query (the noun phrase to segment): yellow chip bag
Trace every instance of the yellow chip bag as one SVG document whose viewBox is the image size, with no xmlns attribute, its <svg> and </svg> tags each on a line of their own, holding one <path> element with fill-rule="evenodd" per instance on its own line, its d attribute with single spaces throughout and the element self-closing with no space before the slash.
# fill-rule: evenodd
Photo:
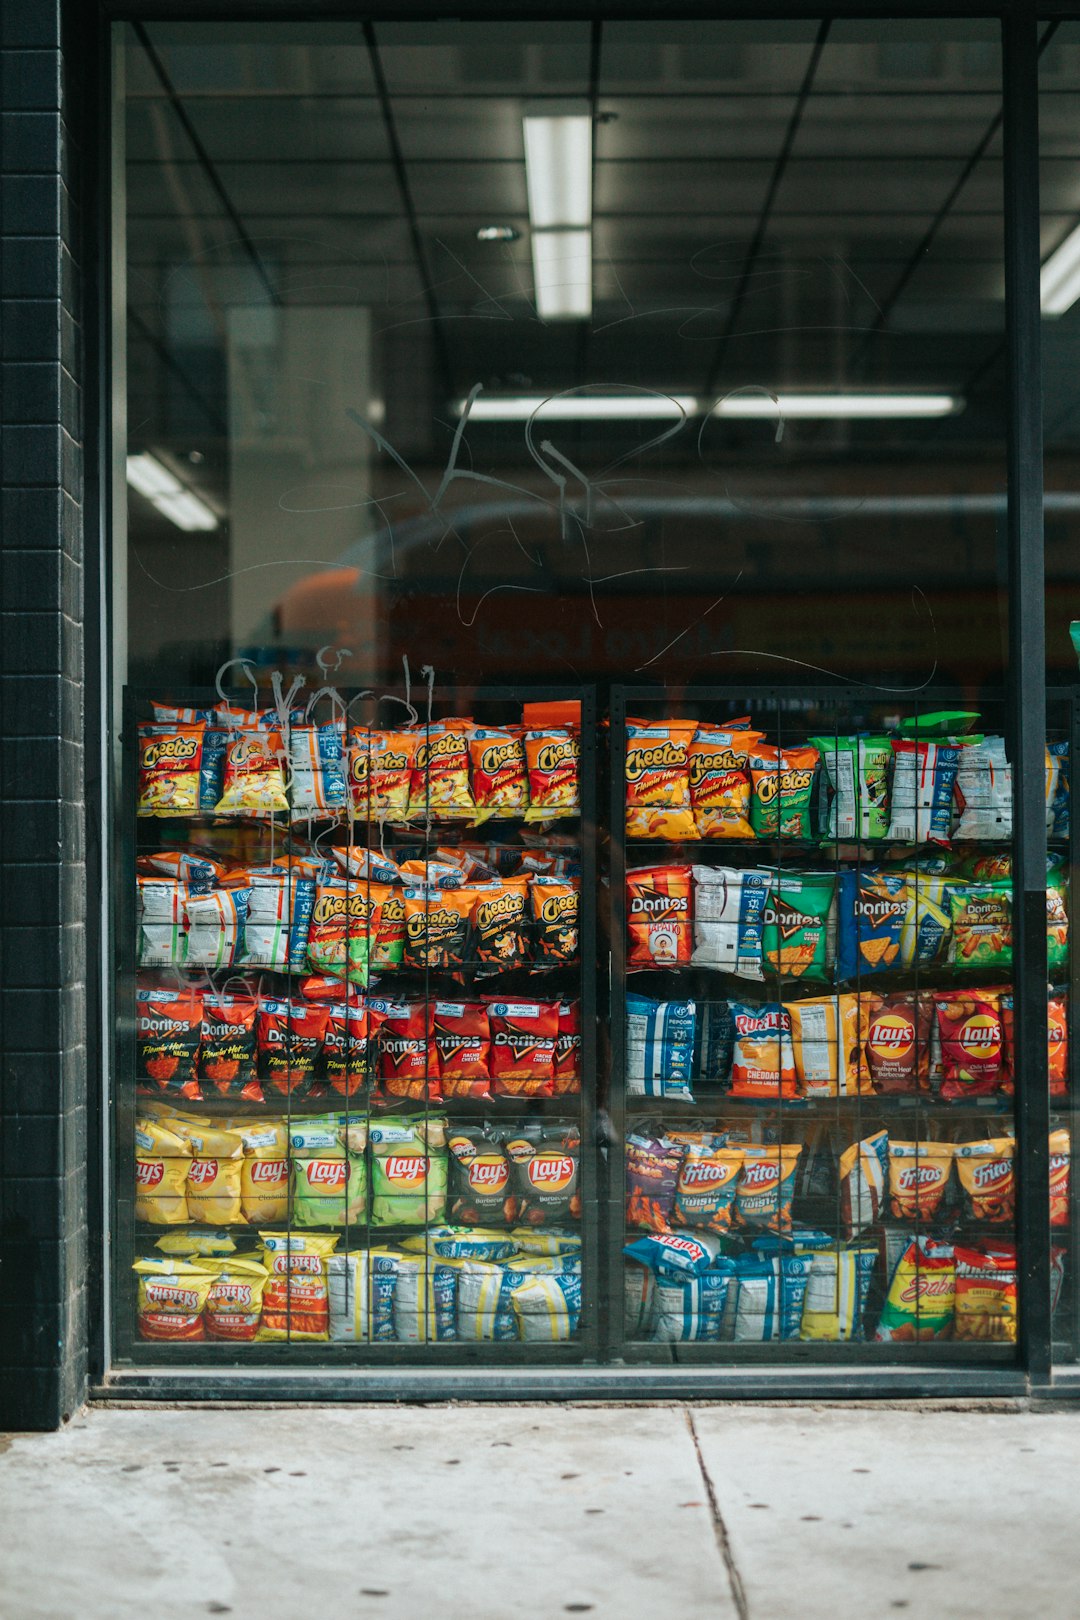
<svg viewBox="0 0 1080 1620">
<path fill-rule="evenodd" d="M 135 1133 L 136 1186 L 134 1214 L 137 1221 L 157 1225 L 181 1224 L 188 1221 L 187 1182 L 192 1160 L 192 1146 L 159 1121 L 147 1116 L 136 1120 Z"/>
<path fill-rule="evenodd" d="M 173 1258 L 135 1260 L 133 1268 L 138 1277 L 137 1324 L 140 1337 L 150 1340 L 201 1340 L 206 1337 L 203 1312 L 213 1279 L 202 1263 Z"/>
<path fill-rule="evenodd" d="M 475 818 L 476 807 L 470 782 L 470 761 L 469 738 L 475 724 L 470 718 L 452 718 L 422 728 L 412 763 L 408 808 L 409 819 L 423 819 L 430 815 L 467 819 Z"/>
<path fill-rule="evenodd" d="M 187 1177 L 187 1199 L 188 1219 L 199 1224 L 218 1226 L 240 1223 L 244 1220 L 240 1199 L 243 1141 L 238 1133 L 214 1125 L 211 1121 L 177 1115 L 170 1120 L 169 1128 L 190 1146 L 193 1155 Z"/>
<path fill-rule="evenodd" d="M 254 1341 L 261 1318 L 263 1296 L 269 1275 L 265 1266 L 252 1257 L 230 1257 L 203 1261 L 203 1265 L 211 1272 L 211 1283 L 206 1300 L 204 1317 L 207 1338 L 245 1343 Z"/>
<path fill-rule="evenodd" d="M 170 726 L 151 724 L 139 726 L 139 776 L 137 815 L 151 817 L 195 816 L 199 811 L 200 772 L 205 731 L 203 723 Z"/>
<path fill-rule="evenodd" d="M 277 813 L 288 813 L 289 807 L 285 778 L 286 756 L 280 731 L 254 728 L 231 737 L 226 750 L 223 794 L 214 810 L 221 815 L 271 816 Z"/>
<path fill-rule="evenodd" d="M 192 1258 L 220 1257 L 235 1252 L 236 1243 L 228 1233 L 223 1231 L 190 1231 L 167 1233 L 155 1242 L 155 1248 L 163 1255 Z"/>
<path fill-rule="evenodd" d="M 626 834 L 630 837 L 681 841 L 700 837 L 691 808 L 688 750 L 696 729 L 696 721 L 669 720 L 660 722 L 630 721 L 627 726 L 627 744 L 625 762 L 626 803 Z"/>
<path fill-rule="evenodd" d="M 803 1096 L 816 1098 L 870 1094 L 873 1089 L 868 1068 L 863 1057 L 863 1043 L 866 1031 L 866 1003 L 853 992 L 786 1004 L 791 1023 L 791 1036 L 799 1093 Z"/>
<path fill-rule="evenodd" d="M 270 1275 L 263 1291 L 263 1314 L 255 1337 L 260 1341 L 327 1341 L 329 1337 L 329 1295 L 326 1260 L 334 1251 L 338 1242 L 338 1234 L 260 1232 L 260 1257 Z"/>
<path fill-rule="evenodd" d="M 902 1142 L 890 1138 L 888 1146 L 889 1165 L 890 1213 L 895 1220 L 928 1222 L 936 1214 L 948 1183 L 956 1150 L 952 1143 L 925 1141 Z"/>
<path fill-rule="evenodd" d="M 285 1120 L 234 1121 L 234 1128 L 241 1136 L 244 1152 L 241 1170 L 241 1200 L 242 1218 L 252 1225 L 283 1223 L 288 1219 L 289 1193 L 288 1134 Z"/>
</svg>

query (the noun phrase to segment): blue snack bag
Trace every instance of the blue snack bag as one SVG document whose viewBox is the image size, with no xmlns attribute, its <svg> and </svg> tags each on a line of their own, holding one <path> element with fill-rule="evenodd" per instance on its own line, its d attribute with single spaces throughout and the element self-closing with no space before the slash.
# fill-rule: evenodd
<svg viewBox="0 0 1080 1620">
<path fill-rule="evenodd" d="M 629 1093 L 692 1102 L 693 1097 L 689 1081 L 693 1070 L 696 1022 L 696 1004 L 692 1001 L 659 1001 L 631 993 L 627 996 L 626 1055 L 627 1086 Z"/>
<path fill-rule="evenodd" d="M 654 1233 L 640 1238 L 625 1247 L 624 1252 L 627 1257 L 646 1265 L 660 1277 L 683 1278 L 690 1275 L 699 1275 L 709 1270 L 721 1254 L 722 1244 L 720 1239 L 707 1233 L 680 1232 Z"/>
<path fill-rule="evenodd" d="M 714 1342 L 720 1339 L 724 1312 L 735 1271 L 735 1262 L 729 1259 L 719 1259 L 713 1268 L 699 1276 L 676 1281 L 666 1278 L 658 1281 L 655 1293 L 655 1324 L 652 1337 L 655 1342 Z"/>
<path fill-rule="evenodd" d="M 838 892 L 838 934 L 837 975 L 841 981 L 863 978 L 895 970 L 900 965 L 901 933 L 910 905 L 910 896 L 905 875 L 893 872 L 844 870 L 840 873 Z"/>
</svg>

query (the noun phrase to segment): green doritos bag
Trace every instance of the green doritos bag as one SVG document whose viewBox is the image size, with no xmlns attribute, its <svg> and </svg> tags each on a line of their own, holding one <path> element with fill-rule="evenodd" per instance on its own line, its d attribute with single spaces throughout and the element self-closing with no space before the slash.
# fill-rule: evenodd
<svg viewBox="0 0 1080 1620">
<path fill-rule="evenodd" d="M 995 970 L 1009 968 L 1012 962 L 1012 881 L 1008 879 L 1003 881 L 965 884 L 949 889 L 952 929 L 949 961 L 959 970 Z"/>
<path fill-rule="evenodd" d="M 827 982 L 829 978 L 828 947 L 828 919 L 835 892 L 835 876 L 831 874 L 808 874 L 775 872 L 771 883 L 764 916 L 763 955 L 768 968 L 785 976 Z"/>
<path fill-rule="evenodd" d="M 1046 895 L 1047 905 L 1047 947 L 1048 973 L 1052 978 L 1068 966 L 1068 920 L 1064 879 L 1060 872 L 1053 871 L 1048 874 Z"/>
<path fill-rule="evenodd" d="M 372 1187 L 371 1224 L 375 1226 L 424 1226 L 444 1223 L 446 1216 L 448 1161 L 445 1117 L 384 1118 L 372 1124 L 370 1132 Z"/>
</svg>

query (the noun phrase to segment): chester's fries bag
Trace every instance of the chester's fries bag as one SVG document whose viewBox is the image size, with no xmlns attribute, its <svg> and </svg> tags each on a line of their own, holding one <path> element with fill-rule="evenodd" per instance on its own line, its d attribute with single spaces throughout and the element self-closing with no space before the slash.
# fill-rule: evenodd
<svg viewBox="0 0 1080 1620">
<path fill-rule="evenodd" d="M 952 1337 L 956 1289 L 956 1266 L 953 1246 L 921 1235 L 911 1241 L 898 1259 L 889 1282 L 888 1291 L 875 1334 L 877 1342 L 912 1342 Z"/>
<path fill-rule="evenodd" d="M 905 875 L 897 873 L 844 870 L 838 876 L 838 941 L 837 976 L 842 981 L 861 980 L 898 969 L 901 949 L 901 932 L 911 904 Z"/>
<path fill-rule="evenodd" d="M 448 1140 L 450 1181 L 448 1210 L 449 1220 L 474 1225 L 498 1223 L 512 1224 L 516 1216 L 516 1199 L 511 1193 L 511 1168 L 505 1145 L 499 1134 L 488 1129 L 464 1127 L 451 1129 Z"/>
<path fill-rule="evenodd" d="M 908 739 L 892 740 L 894 759 L 890 820 L 887 837 L 898 842 L 949 845 L 953 794 L 961 749 L 951 743 Z"/>
<path fill-rule="evenodd" d="M 629 1227 L 667 1233 L 671 1231 L 671 1221 L 679 1174 L 686 1147 L 663 1136 L 656 1137 L 639 1134 L 627 1137 L 625 1150 L 627 1195 L 626 1222 Z"/>
<path fill-rule="evenodd" d="M 251 1225 L 284 1223 L 288 1219 L 289 1203 L 289 1178 L 288 1133 L 285 1121 L 278 1119 L 234 1121 L 232 1126 L 241 1137 L 244 1154 L 241 1167 L 240 1193 L 242 1218 Z"/>
<path fill-rule="evenodd" d="M 809 839 L 813 836 L 812 807 L 819 760 L 818 749 L 808 744 L 800 747 L 779 748 L 756 745 L 749 757 L 752 781 L 750 820 L 754 835 L 759 838 Z"/>
<path fill-rule="evenodd" d="M 849 1342 L 863 1337 L 866 1302 L 879 1251 L 874 1247 L 824 1250 L 813 1255 L 802 1312 L 799 1335 L 803 1341 L 824 1340 L 838 1342 Z"/>
<path fill-rule="evenodd" d="M 578 765 L 580 749 L 577 733 L 569 728 L 555 728 L 548 730 L 527 730 L 523 736 L 528 775 L 530 807 L 526 814 L 526 820 L 540 820 L 577 815 L 579 807 Z"/>
<path fill-rule="evenodd" d="M 326 1341 L 329 1337 L 329 1300 L 326 1259 L 332 1255 L 339 1241 L 339 1234 L 260 1232 L 259 1258 L 269 1274 L 263 1292 L 263 1313 L 256 1335 L 258 1341 Z"/>
<path fill-rule="evenodd" d="M 468 957 L 471 914 L 477 899 L 477 888 L 442 889 L 429 885 L 404 888 L 405 939 L 402 966 L 420 971 L 431 969 L 458 973 Z"/>
<path fill-rule="evenodd" d="M 518 1098 L 551 1096 L 554 1092 L 556 1051 L 559 1029 L 559 1002 L 509 1001 L 488 999 L 491 1034 L 491 1069 L 493 1095 Z"/>
<path fill-rule="evenodd" d="M 138 727 L 139 772 L 137 810 L 139 816 L 168 818 L 194 816 L 200 812 L 199 786 L 205 726 L 201 723 L 175 725 L 144 724 Z"/>
<path fill-rule="evenodd" d="M 954 1144 L 928 1141 L 899 1141 L 889 1138 L 889 1204 L 891 1217 L 897 1221 L 925 1223 L 933 1219 L 941 1204 L 950 1176 L 956 1149 Z"/>
<path fill-rule="evenodd" d="M 674 1219 L 680 1226 L 698 1228 L 717 1233 L 727 1233 L 731 1228 L 736 1190 L 744 1161 L 744 1149 L 725 1147 L 721 1139 L 716 1143 L 689 1144 L 680 1167 L 674 1207 Z"/>
<path fill-rule="evenodd" d="M 688 750 L 696 728 L 696 721 L 628 722 L 625 767 L 626 799 L 626 835 L 632 837 L 681 841 L 699 837 L 691 809 Z"/>
<path fill-rule="evenodd" d="M 377 932 L 378 899 L 371 893 L 371 886 L 363 882 L 354 884 L 344 880 L 319 882 L 316 888 L 307 941 L 307 961 L 314 972 L 363 986 L 367 984 L 372 936 Z"/>
<path fill-rule="evenodd" d="M 290 811 L 285 778 L 285 751 L 280 730 L 251 728 L 230 736 L 225 755 L 224 790 L 214 812 L 220 815 L 268 816 Z"/>
<path fill-rule="evenodd" d="M 628 1093 L 692 1102 L 691 1080 L 694 1062 L 696 1007 L 694 1001 L 659 1001 L 629 993 L 626 999 L 626 1068 Z"/>
<path fill-rule="evenodd" d="M 772 876 L 763 922 L 762 945 L 766 968 L 787 977 L 826 981 L 829 977 L 828 944 L 828 917 L 834 898 L 836 881 L 833 874 L 808 874 L 775 872 Z"/>
<path fill-rule="evenodd" d="M 425 1226 L 444 1222 L 446 1214 L 448 1155 L 445 1145 L 447 1124 L 444 1119 L 411 1120 L 403 1118 L 382 1118 L 370 1128 L 372 1189 L 371 1222 L 373 1226 Z"/>
<path fill-rule="evenodd" d="M 200 1095 L 196 1080 L 196 1065 L 203 1028 L 203 995 L 195 988 L 171 989 L 137 989 L 136 996 L 136 1035 L 137 1075 L 162 1091 L 192 1098 Z"/>
<path fill-rule="evenodd" d="M 818 1098 L 866 1094 L 872 1091 L 869 1071 L 863 1057 L 863 1005 L 858 995 L 845 993 L 811 1000 L 791 1002 L 786 1007 L 791 1023 L 792 1048 L 800 1096 Z"/>
<path fill-rule="evenodd" d="M 408 814 L 413 764 L 419 740 L 418 734 L 411 732 L 361 728 L 350 730 L 347 754 L 348 776 L 353 814 L 358 820 L 374 823 L 405 823 Z"/>
<path fill-rule="evenodd" d="M 769 898 L 770 872 L 762 870 L 695 865 L 691 869 L 694 883 L 693 928 L 694 947 L 691 960 L 694 965 L 711 968 L 749 979 L 764 979 L 763 950 L 763 933 Z"/>
<path fill-rule="evenodd" d="M 254 1342 L 261 1319 L 263 1295 L 269 1276 L 266 1268 L 256 1258 L 231 1256 L 227 1258 L 209 1258 L 200 1263 L 211 1272 L 211 1282 L 204 1309 L 204 1317 L 207 1339 L 236 1342 Z"/>
<path fill-rule="evenodd" d="M 438 1056 L 433 1041 L 433 1004 L 429 1002 L 404 1002 L 378 997 L 369 997 L 367 1005 L 382 1019 L 377 1066 L 379 1094 L 386 1099 L 421 1101 L 437 1101 L 441 1097 Z"/>
<path fill-rule="evenodd" d="M 762 739 L 763 733 L 740 729 L 715 727 L 703 724 L 698 727 L 688 750 L 690 800 L 697 836 L 704 838 L 752 839 L 755 835 L 750 822 L 751 782 L 749 754 Z"/>
<path fill-rule="evenodd" d="M 772 1101 L 792 1099 L 797 1095 L 797 1080 L 791 1036 L 791 1020 L 788 1008 L 778 1003 L 755 1004 L 732 1002 L 730 1006 L 735 1034 L 732 1058 L 730 1095 L 734 1097 L 762 1098 Z"/>
<path fill-rule="evenodd" d="M 743 1165 L 737 1186 L 734 1215 L 735 1223 L 741 1226 L 763 1226 L 778 1232 L 791 1228 L 791 1206 L 798 1160 L 802 1151 L 802 1144 L 748 1145 L 743 1148 Z"/>
<path fill-rule="evenodd" d="M 290 795 L 294 819 L 343 815 L 348 804 L 349 794 L 344 756 L 342 727 L 334 723 L 293 725 L 289 734 Z"/>
<path fill-rule="evenodd" d="M 885 838 L 888 826 L 888 782 L 892 760 L 890 739 L 880 736 L 857 735 L 842 737 L 816 737 L 809 740 L 819 751 L 828 778 L 829 804 L 823 819 L 822 835 L 829 840 L 850 841 L 869 841 Z"/>
<path fill-rule="evenodd" d="M 202 1038 L 198 1062 L 198 1072 L 207 1094 L 241 1097 L 253 1101 L 262 1101 L 263 1091 L 254 1078 L 255 1066 L 257 1001 L 253 995 L 238 995 L 207 990 L 203 997 Z"/>
<path fill-rule="evenodd" d="M 1006 1056 L 998 993 L 973 989 L 969 992 L 955 991 L 935 991 L 933 997 L 941 1045 L 943 1079 L 940 1093 L 944 1100 L 952 1101 L 965 1097 L 992 1095 L 1006 1078 Z"/>
<path fill-rule="evenodd" d="M 425 820 L 430 817 L 472 820 L 476 813 L 469 773 L 469 737 L 474 727 L 469 718 L 453 718 L 421 726 L 412 764 L 408 811 L 410 820 Z"/>
<path fill-rule="evenodd" d="M 1015 1214 L 1015 1142 L 1011 1137 L 958 1144 L 955 1149 L 956 1166 L 966 1211 L 973 1222 L 991 1224 L 1011 1224 Z"/>
<path fill-rule="evenodd" d="M 192 1160 L 192 1146 L 162 1122 L 148 1117 L 139 1117 L 135 1126 L 135 1220 L 156 1225 L 180 1224 L 188 1221 L 187 1180 Z"/>
<path fill-rule="evenodd" d="M 469 737 L 472 789 L 477 811 L 476 819 L 478 823 L 492 817 L 512 817 L 522 815 L 529 805 L 527 768 L 521 734 L 519 729 L 496 729 L 475 727 Z"/>
<path fill-rule="evenodd" d="M 213 1280 L 213 1273 L 198 1262 L 175 1258 L 135 1260 L 133 1268 L 138 1277 L 137 1325 L 140 1337 L 149 1340 L 188 1341 L 205 1339 L 206 1333 L 203 1313 Z"/>
<path fill-rule="evenodd" d="M 1060 1227 L 1069 1225 L 1070 1162 L 1071 1158 L 1070 1132 L 1067 1127 L 1051 1131 L 1049 1138 L 1050 1168 L 1050 1227 Z"/>
<path fill-rule="evenodd" d="M 629 943 L 627 965 L 629 969 L 683 966 L 691 961 L 691 868 L 687 866 L 666 866 L 634 869 L 627 873 L 627 923 Z"/>
<path fill-rule="evenodd" d="M 529 961 L 528 878 L 498 878 L 473 890 L 475 898 L 471 913 L 470 956 L 481 976 L 521 966 Z"/>
<path fill-rule="evenodd" d="M 958 970 L 984 971 L 1010 967 L 1012 960 L 1012 880 L 998 882 L 962 884 L 949 889 L 952 926 L 950 961 Z"/>
<path fill-rule="evenodd" d="M 847 1148 L 840 1156 L 839 1169 L 842 1218 L 845 1234 L 851 1240 L 867 1228 L 876 1225 L 884 1213 L 889 1172 L 888 1141 L 887 1131 L 881 1130 Z"/>
<path fill-rule="evenodd" d="M 347 1127 L 332 1116 L 293 1121 L 290 1131 L 292 1186 L 292 1222 L 295 1228 L 363 1225 L 367 1212 L 367 1169 L 363 1149 L 364 1126 L 358 1122 Z"/>
<path fill-rule="evenodd" d="M 329 1016 L 329 1006 L 324 1003 L 265 998 L 260 1001 L 256 1024 L 258 1070 L 267 1090 L 278 1095 L 299 1095 L 309 1088 L 320 1056 Z"/>
<path fill-rule="evenodd" d="M 898 1095 L 911 1094 L 928 1088 L 930 1034 L 934 1008 L 931 996 L 927 992 L 900 991 L 869 997 L 869 1010 L 864 1052 L 872 1088 L 879 1095 Z"/>
<path fill-rule="evenodd" d="M 1015 1246 L 1005 1243 L 983 1246 L 978 1249 L 957 1246 L 955 1252 L 956 1275 L 955 1294 L 955 1336 L 957 1340 L 991 1342 L 1015 1343 L 1017 1335 L 1017 1267 Z"/>
<path fill-rule="evenodd" d="M 533 948 L 537 965 L 561 966 L 577 961 L 579 949 L 579 909 L 580 879 L 562 878 L 545 874 L 535 874 L 528 882 Z"/>
</svg>

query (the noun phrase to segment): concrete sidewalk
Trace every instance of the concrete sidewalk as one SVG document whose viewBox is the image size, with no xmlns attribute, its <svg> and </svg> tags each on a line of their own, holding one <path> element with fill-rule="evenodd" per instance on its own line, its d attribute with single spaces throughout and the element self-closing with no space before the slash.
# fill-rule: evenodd
<svg viewBox="0 0 1080 1620">
<path fill-rule="evenodd" d="M 585 1613 L 602 1620 L 847 1620 L 894 1620 L 901 1612 L 943 1620 L 1073 1620 L 1080 1611 L 1080 1411 L 710 1406 L 549 1406 L 93 1410 L 56 1435 L 0 1438 L 0 1615 L 3 1620 L 185 1620 L 201 1614 L 229 1614 L 244 1620 L 538 1620 Z"/>
</svg>

